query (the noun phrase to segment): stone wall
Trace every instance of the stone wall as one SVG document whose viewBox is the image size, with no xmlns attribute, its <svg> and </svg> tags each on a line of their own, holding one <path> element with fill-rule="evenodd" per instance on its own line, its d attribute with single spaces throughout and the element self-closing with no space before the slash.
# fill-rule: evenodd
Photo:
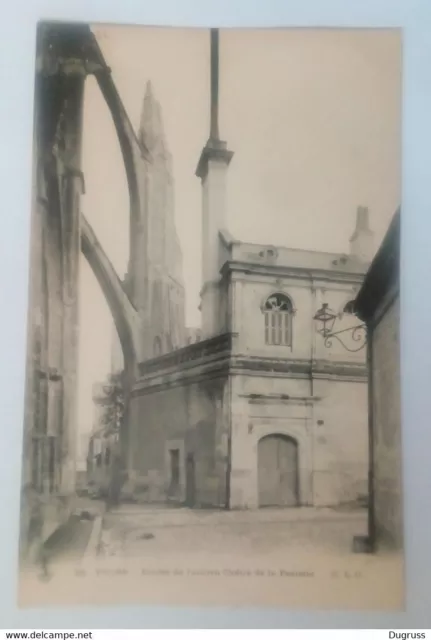
<svg viewBox="0 0 431 640">
<path fill-rule="evenodd" d="M 265 435 L 276 434 L 291 438 L 298 444 L 299 505 L 332 506 L 355 502 L 367 496 L 368 449 L 367 426 L 367 381 L 355 382 L 328 378 L 311 381 L 305 377 L 298 379 L 288 375 L 272 376 L 255 375 L 251 376 L 238 375 L 232 377 L 232 445 L 231 508 L 256 508 L 258 504 L 258 443 Z"/>
<path fill-rule="evenodd" d="M 151 502 L 167 502 L 188 503 L 192 506 L 225 507 L 228 446 L 227 398 L 228 388 L 226 376 L 202 377 L 198 380 L 185 379 L 182 371 L 171 375 L 167 385 L 167 375 L 157 376 L 157 386 L 147 387 L 135 389 L 131 402 L 130 420 L 131 426 L 131 442 L 129 462 L 129 485 L 127 489 L 135 499 Z M 178 486 L 172 487 L 171 454 L 177 452 L 179 467 Z"/>
<path fill-rule="evenodd" d="M 237 344 L 239 352 L 252 356 L 301 359 L 323 359 L 335 362 L 348 362 L 365 365 L 366 350 L 350 351 L 345 348 L 354 349 L 359 345 L 352 340 L 352 334 L 347 331 L 342 335 L 345 347 L 335 338 L 327 345 L 317 331 L 318 327 L 313 318 L 324 302 L 328 304 L 330 309 L 337 317 L 335 330 L 339 331 L 358 325 L 359 321 L 353 316 L 343 311 L 346 303 L 354 299 L 361 277 L 351 276 L 339 280 L 316 277 L 306 271 L 296 274 L 279 277 L 263 271 L 258 274 L 246 274 L 234 271 L 231 276 L 229 321 L 231 331 L 238 334 Z M 292 347 L 265 344 L 264 316 L 263 307 L 267 299 L 276 292 L 289 296 L 293 307 L 292 330 Z"/>
<path fill-rule="evenodd" d="M 26 402 L 24 428 L 20 542 L 22 558 L 31 556 L 31 548 L 49 537 L 57 527 L 66 521 L 73 507 L 75 488 L 78 305 L 78 272 L 80 249 L 80 210 L 79 201 L 82 189 L 79 167 L 83 89 L 84 77 L 73 75 L 58 76 L 47 73 L 36 76 L 35 121 L 33 156 L 33 181 L 27 357 Z M 41 51 L 38 32 L 38 56 Z M 58 150 L 64 148 L 68 151 L 64 154 Z"/>
<path fill-rule="evenodd" d="M 400 311 L 399 298 L 397 298 L 386 311 L 373 332 L 372 345 L 372 370 L 373 392 L 372 403 L 374 438 L 374 490 L 375 520 L 377 545 L 387 545 L 401 549 L 403 542 L 402 494 L 402 456 L 400 394 L 400 373 L 399 328 Z"/>
<path fill-rule="evenodd" d="M 368 386 L 366 378 L 358 382 L 340 378 L 326 378 L 313 380 L 314 395 L 318 398 L 313 408 L 313 499 L 316 506 L 353 503 L 364 500 L 368 494 Z"/>
<path fill-rule="evenodd" d="M 303 505 L 312 505 L 311 409 L 310 402 L 306 400 L 309 396 L 309 384 L 307 380 L 297 380 L 284 377 L 236 375 L 232 377 L 232 439 L 231 508 L 244 509 L 259 507 L 258 490 L 258 443 L 265 436 L 274 434 L 291 437 L 298 443 L 299 491 L 299 503 Z"/>
<path fill-rule="evenodd" d="M 233 272 L 230 289 L 231 311 L 230 316 L 231 330 L 235 332 L 234 357 L 241 362 L 242 375 L 234 376 L 232 386 L 232 505 L 257 507 L 256 459 L 259 438 L 270 433 L 278 433 L 294 438 L 299 447 L 300 503 L 321 506 L 363 501 L 368 494 L 368 411 L 367 380 L 365 364 L 366 348 L 350 352 L 365 342 L 355 343 L 348 329 L 361 323 L 356 317 L 344 311 L 345 305 L 354 298 L 361 279 L 356 275 L 340 275 L 340 280 L 304 271 L 278 278 L 262 268 L 260 273 Z M 268 297 L 276 292 L 289 296 L 294 310 L 292 321 L 292 346 L 266 344 L 263 306 Z M 335 338 L 328 344 L 318 332 L 314 316 L 324 302 L 337 317 L 334 331 L 347 330 L 342 336 L 344 346 Z"/>
</svg>

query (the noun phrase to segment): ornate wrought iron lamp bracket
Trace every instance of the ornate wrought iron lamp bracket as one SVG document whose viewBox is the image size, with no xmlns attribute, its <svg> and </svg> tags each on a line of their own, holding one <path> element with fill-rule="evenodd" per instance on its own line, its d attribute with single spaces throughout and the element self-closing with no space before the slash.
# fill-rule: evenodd
<svg viewBox="0 0 431 640">
<path fill-rule="evenodd" d="M 333 338 L 341 344 L 343 348 L 350 352 L 357 352 L 364 348 L 367 342 L 367 333 L 365 324 L 360 324 L 336 331 L 333 331 L 334 326 L 337 316 L 330 311 L 327 303 L 324 303 L 314 316 L 314 320 L 321 324 L 321 328 L 317 328 L 317 332 L 324 338 L 324 344 L 326 348 L 331 348 L 333 343 Z M 355 348 L 349 347 L 340 337 L 341 334 L 350 334 L 352 341 L 360 344 Z"/>
</svg>

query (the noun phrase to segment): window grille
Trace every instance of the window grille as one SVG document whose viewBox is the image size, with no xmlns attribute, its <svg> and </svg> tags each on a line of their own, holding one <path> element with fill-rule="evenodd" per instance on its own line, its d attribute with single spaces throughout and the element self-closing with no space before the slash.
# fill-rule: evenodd
<svg viewBox="0 0 431 640">
<path fill-rule="evenodd" d="M 285 294 L 274 294 L 267 299 L 264 307 L 265 329 L 265 343 L 269 345 L 279 345 L 292 347 L 292 322 L 293 308 L 290 300 Z"/>
</svg>

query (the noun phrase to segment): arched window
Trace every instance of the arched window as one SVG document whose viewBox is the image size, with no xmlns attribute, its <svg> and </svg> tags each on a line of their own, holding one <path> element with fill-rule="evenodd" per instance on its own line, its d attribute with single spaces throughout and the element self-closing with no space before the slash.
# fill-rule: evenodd
<svg viewBox="0 0 431 640">
<path fill-rule="evenodd" d="M 266 301 L 264 306 L 265 328 L 265 343 L 269 345 L 275 345 L 292 346 L 292 324 L 293 308 L 292 303 L 289 297 L 281 293 L 277 293 L 270 296 Z"/>
</svg>

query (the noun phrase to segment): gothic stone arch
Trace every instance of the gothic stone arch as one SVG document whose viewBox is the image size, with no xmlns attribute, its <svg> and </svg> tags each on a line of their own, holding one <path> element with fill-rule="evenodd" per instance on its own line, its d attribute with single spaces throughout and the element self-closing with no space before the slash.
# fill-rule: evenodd
<svg viewBox="0 0 431 640">
<path fill-rule="evenodd" d="M 111 263 L 102 248 L 93 230 L 85 217 L 81 214 L 81 231 L 82 251 L 90 265 L 98 281 L 107 301 L 117 329 L 123 352 L 126 371 L 135 373 L 138 363 L 141 359 L 140 328 L 140 321 L 139 314 L 133 306 L 123 288 L 122 284 Z"/>
</svg>

